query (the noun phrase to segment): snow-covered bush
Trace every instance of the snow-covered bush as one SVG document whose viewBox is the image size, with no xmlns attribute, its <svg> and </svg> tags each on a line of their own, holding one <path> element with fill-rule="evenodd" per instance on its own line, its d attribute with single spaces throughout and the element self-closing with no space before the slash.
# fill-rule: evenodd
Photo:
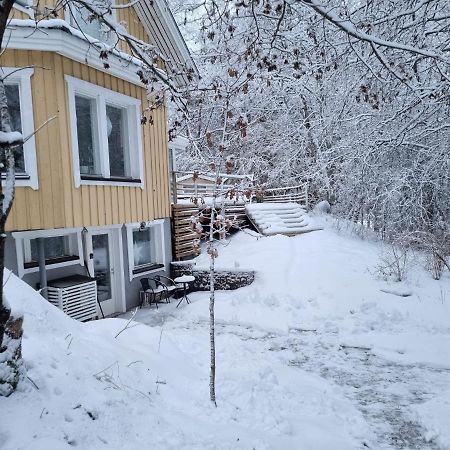
<svg viewBox="0 0 450 450">
<path fill-rule="evenodd" d="M 0 396 L 9 396 L 16 388 L 19 382 L 24 376 L 25 370 L 23 365 L 21 348 L 22 342 L 22 328 L 23 318 L 20 314 L 16 314 L 16 316 L 10 316 L 6 323 L 2 342 L 0 346 Z"/>
<path fill-rule="evenodd" d="M 411 247 L 404 243 L 396 242 L 398 243 L 386 243 L 383 247 L 380 257 L 380 261 L 376 268 L 376 272 L 385 280 L 393 280 L 397 282 L 405 281 L 408 271 L 412 264 L 414 255 Z"/>
</svg>

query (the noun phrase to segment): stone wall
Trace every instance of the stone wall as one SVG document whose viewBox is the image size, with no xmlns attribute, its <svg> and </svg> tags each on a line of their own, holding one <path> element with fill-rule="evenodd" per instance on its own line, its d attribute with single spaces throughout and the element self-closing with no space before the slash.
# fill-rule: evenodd
<svg viewBox="0 0 450 450">
<path fill-rule="evenodd" d="M 215 273 L 215 290 L 233 290 L 252 284 L 255 278 L 255 271 L 217 270 Z M 195 281 L 191 287 L 191 291 L 208 291 L 210 282 L 209 277 L 209 271 L 207 270 L 195 268 L 194 263 L 180 262 L 171 262 L 171 274 L 172 278 L 184 275 L 191 275 L 195 277 Z"/>
</svg>

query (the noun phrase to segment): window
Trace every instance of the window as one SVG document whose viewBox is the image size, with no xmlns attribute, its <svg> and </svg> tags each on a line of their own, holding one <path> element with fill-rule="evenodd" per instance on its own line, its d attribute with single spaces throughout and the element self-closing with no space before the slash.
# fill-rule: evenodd
<svg viewBox="0 0 450 450">
<path fill-rule="evenodd" d="M 155 255 L 154 246 L 154 238 L 152 235 L 152 228 L 146 228 L 144 229 L 133 230 L 133 247 L 134 267 L 137 268 L 141 266 L 145 266 L 157 263 Z"/>
<path fill-rule="evenodd" d="M 69 94 L 72 123 L 73 152 L 75 173 L 75 183 L 77 188 L 81 184 L 112 184 L 130 185 L 143 187 L 143 167 L 141 143 L 140 108 L 139 100 L 66 76 L 69 88 Z"/>
<path fill-rule="evenodd" d="M 162 270 L 165 266 L 164 243 L 163 224 L 163 220 L 157 220 L 152 222 L 137 224 L 127 224 L 128 252 L 130 275 L 130 282 L 134 277 L 157 270 Z"/>
<path fill-rule="evenodd" d="M 79 5 L 71 4 L 68 10 L 68 13 L 70 17 L 69 21 L 71 26 L 78 29 L 88 36 L 103 42 L 113 44 L 116 42 L 112 42 L 114 35 L 111 31 L 108 26 L 93 16 L 91 12 L 84 7 Z M 109 18 L 114 19 L 113 14 L 106 14 Z"/>
<path fill-rule="evenodd" d="M 83 175 L 90 175 L 101 174 L 101 170 L 99 160 L 98 138 L 96 125 L 97 121 L 96 110 L 96 104 L 95 99 L 84 97 L 80 95 L 75 95 L 76 115 L 76 122 L 78 141 L 80 172 Z"/>
<path fill-rule="evenodd" d="M 0 76 L 4 78 L 5 86 L 5 90 L 11 122 L 11 127 L 12 131 L 18 131 L 22 133 L 24 137 L 30 137 L 23 145 L 16 149 L 15 159 L 16 181 L 16 186 L 29 186 L 34 189 L 38 189 L 38 182 L 34 133 L 33 111 L 31 87 L 31 77 L 33 74 L 33 69 L 8 68 L 0 68 Z"/>
<path fill-rule="evenodd" d="M 45 261 L 46 267 L 51 268 L 63 267 L 76 264 L 84 264 L 81 237 L 81 229 L 56 229 L 52 230 L 23 232 L 16 232 L 12 234 L 16 241 L 16 251 L 18 262 L 18 267 L 19 277 L 27 273 L 35 272 L 39 270 L 39 245 L 38 238 L 43 238 Z"/>
<path fill-rule="evenodd" d="M 111 176 L 116 176 L 123 177 L 130 176 L 130 172 L 126 133 L 127 114 L 126 109 L 106 104 L 107 129 L 108 137 L 108 146 L 110 166 L 110 172 Z"/>
<path fill-rule="evenodd" d="M 76 234 L 72 234 L 72 235 L 58 236 L 43 238 L 44 246 L 45 261 L 47 265 L 75 260 L 79 260 L 79 257 L 77 245 L 77 238 Z M 24 253 L 25 268 L 36 267 L 38 266 L 39 256 L 39 246 L 38 239 L 35 238 L 25 242 Z"/>
<path fill-rule="evenodd" d="M 10 118 L 11 131 L 17 131 L 22 133 L 22 124 L 20 103 L 19 84 L 9 84 L 5 86 L 5 90 Z M 15 165 L 16 174 L 25 173 L 25 165 L 23 151 L 23 145 L 16 150 Z"/>
</svg>

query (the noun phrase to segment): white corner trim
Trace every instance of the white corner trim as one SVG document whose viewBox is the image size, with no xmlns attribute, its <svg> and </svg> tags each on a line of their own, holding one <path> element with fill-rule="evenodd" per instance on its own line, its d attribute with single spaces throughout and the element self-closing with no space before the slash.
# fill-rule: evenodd
<svg viewBox="0 0 450 450">
<path fill-rule="evenodd" d="M 103 185 L 140 188 L 144 190 L 144 167 L 142 139 L 143 139 L 140 121 L 141 105 L 140 100 L 70 76 L 64 75 L 68 86 L 70 129 L 75 188 L 79 188 L 82 185 Z M 105 180 L 81 180 L 77 129 L 76 124 L 75 94 L 81 94 L 96 100 L 97 108 L 98 141 L 101 172 Z M 112 104 L 127 109 L 127 131 L 129 150 L 129 157 L 133 178 L 139 178 L 141 182 L 109 181 L 109 160 L 106 115 L 106 103 Z"/>
<path fill-rule="evenodd" d="M 122 312 L 126 312 L 126 301 L 125 282 L 124 259 L 123 250 L 123 246 L 122 225 L 120 225 L 120 229 L 118 229 L 119 241 L 119 268 L 118 272 L 120 273 L 120 292 L 121 300 L 120 304 Z"/>
<path fill-rule="evenodd" d="M 34 190 L 38 190 L 38 174 L 36 152 L 35 133 L 32 96 L 31 79 L 34 73 L 34 68 L 0 67 L 0 76 L 5 77 L 6 75 L 5 84 L 19 84 L 19 89 L 20 111 L 21 115 L 22 131 L 24 138 L 31 136 L 23 145 L 23 149 L 26 173 L 29 178 L 25 179 L 16 178 L 15 183 L 16 187 L 30 187 Z"/>
<path fill-rule="evenodd" d="M 159 272 L 163 269 L 153 269 L 137 274 L 133 274 L 134 266 L 133 237 L 133 231 L 139 229 L 140 225 L 139 221 L 134 223 L 129 223 L 125 224 L 127 237 L 127 248 L 128 258 L 129 278 L 130 282 L 135 278 L 140 277 L 147 274 Z M 155 247 L 156 255 L 158 263 L 164 264 L 164 269 L 167 270 L 167 260 L 165 252 L 165 248 L 164 219 L 157 219 L 152 221 L 144 221 L 146 228 L 153 227 L 157 227 Z"/>
</svg>

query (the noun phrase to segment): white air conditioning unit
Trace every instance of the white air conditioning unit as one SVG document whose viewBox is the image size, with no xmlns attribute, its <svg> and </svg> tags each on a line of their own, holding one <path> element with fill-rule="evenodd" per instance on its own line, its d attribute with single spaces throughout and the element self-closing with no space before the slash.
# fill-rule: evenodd
<svg viewBox="0 0 450 450">
<path fill-rule="evenodd" d="M 97 317 L 97 287 L 95 279 L 83 276 L 75 275 L 48 282 L 47 295 L 48 301 L 59 308 L 65 313 L 76 320 L 84 321 L 92 319 Z"/>
</svg>

